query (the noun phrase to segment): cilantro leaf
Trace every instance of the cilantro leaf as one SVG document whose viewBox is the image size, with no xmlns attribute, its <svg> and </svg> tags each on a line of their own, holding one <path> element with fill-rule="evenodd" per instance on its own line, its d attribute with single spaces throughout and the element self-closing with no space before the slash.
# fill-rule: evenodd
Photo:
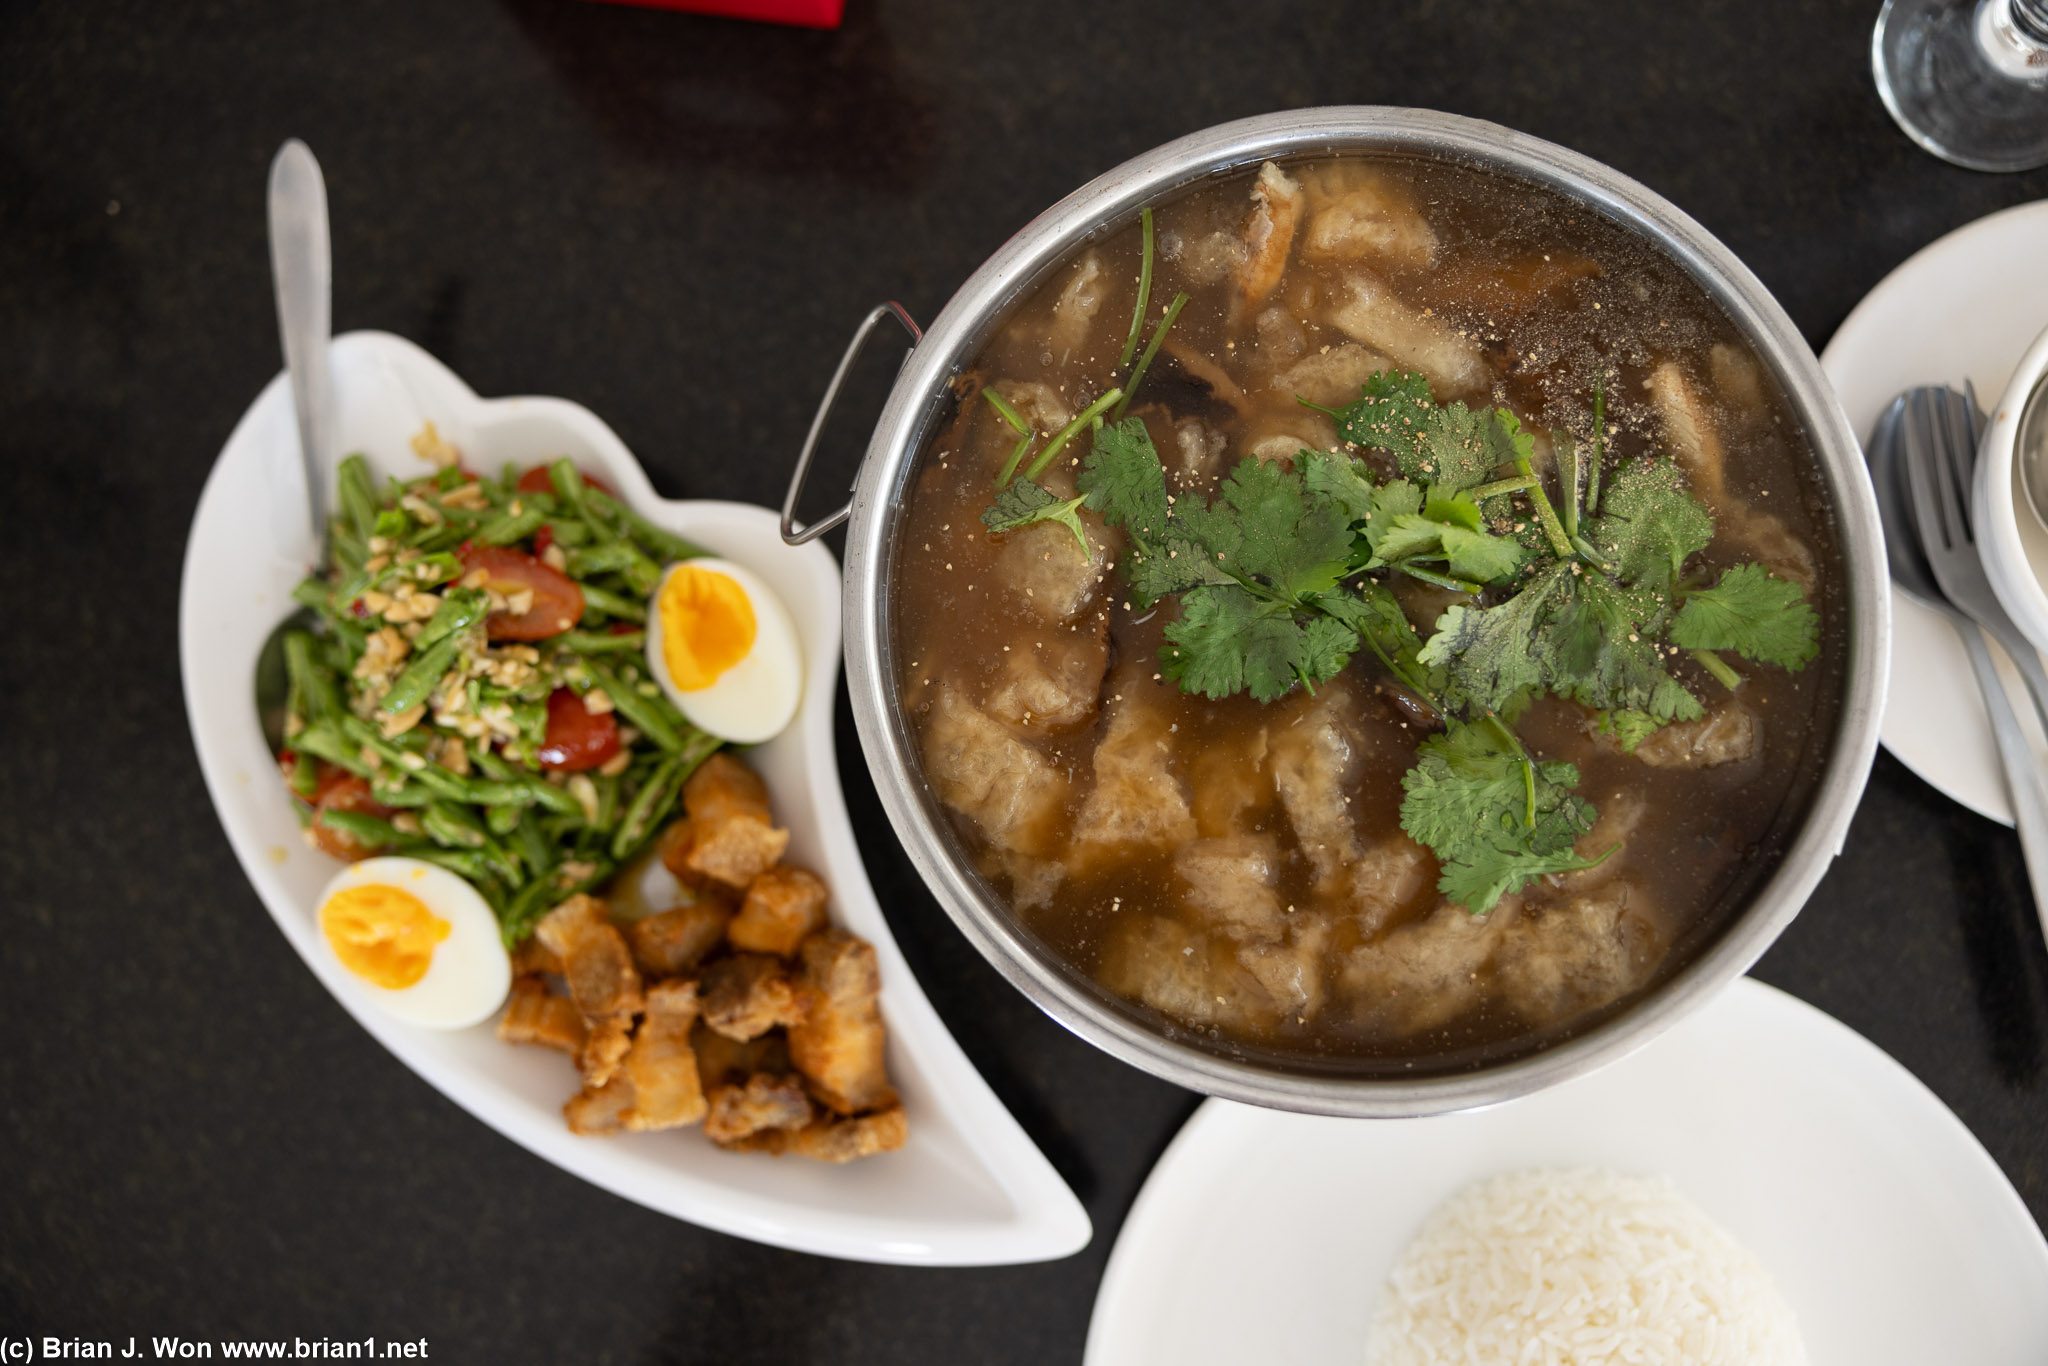
<svg viewBox="0 0 2048 1366">
<path fill-rule="evenodd" d="M 1556 563 L 1504 603 L 1488 608 L 1460 604 L 1448 608 L 1436 623 L 1436 629 L 1418 655 L 1424 665 L 1443 669 L 1457 698 L 1480 712 L 1499 711 L 1523 692 L 1541 687 L 1546 679 L 1545 663 L 1537 650 L 1553 602 L 1571 593 L 1569 566 Z"/>
<path fill-rule="evenodd" d="M 1337 507 L 1348 523 L 1366 522 L 1372 515 L 1382 490 L 1372 482 L 1362 462 L 1348 456 L 1328 452 L 1306 451 L 1295 459 L 1308 493 L 1328 500 Z"/>
<path fill-rule="evenodd" d="M 1133 599 L 1139 608 L 1148 608 L 1157 599 L 1203 585 L 1228 585 L 1237 582 L 1220 568 L 1212 555 L 1205 555 L 1199 546 L 1171 528 L 1162 543 L 1150 544 L 1133 539 L 1123 559 L 1123 566 Z"/>
<path fill-rule="evenodd" d="M 1311 636 L 1285 605 L 1257 599 L 1240 587 L 1205 586 L 1188 591 L 1180 599 L 1181 617 L 1165 629 L 1166 644 L 1160 651 L 1162 673 L 1185 690 L 1220 699 L 1246 689 L 1261 703 L 1278 699 L 1300 679 L 1318 682 L 1340 669 L 1357 643 L 1353 632 L 1349 648 L 1341 648 L 1335 633 L 1348 630 L 1331 618 Z"/>
<path fill-rule="evenodd" d="M 1747 658 L 1796 673 L 1818 656 L 1818 617 L 1798 585 L 1774 576 L 1760 564 L 1746 563 L 1728 569 L 1714 587 L 1689 592 L 1670 632 L 1672 642 L 1687 649 L 1732 650 Z"/>
<path fill-rule="evenodd" d="M 1480 531 L 1453 525 L 1444 527 L 1441 534 L 1442 546 L 1448 557 L 1451 572 L 1458 577 L 1482 583 L 1501 582 L 1513 575 L 1524 562 L 1524 551 L 1515 541 Z"/>
<path fill-rule="evenodd" d="M 1229 573 L 1256 576 L 1289 600 L 1332 588 L 1350 568 L 1353 535 L 1344 512 L 1326 500 L 1308 500 L 1302 475 L 1275 463 L 1246 457 L 1223 483 L 1220 500 L 1205 507 L 1192 507 L 1174 519 Z"/>
<path fill-rule="evenodd" d="M 1103 426 L 1094 436 L 1091 450 L 1075 482 L 1088 507 L 1113 525 L 1124 527 L 1135 539 L 1156 543 L 1167 535 L 1168 507 L 1163 467 L 1143 420 L 1134 416 L 1116 424 Z"/>
<path fill-rule="evenodd" d="M 1505 410 L 1483 409 L 1475 412 L 1460 401 L 1441 406 L 1433 404 L 1427 380 L 1417 372 L 1383 371 L 1368 379 L 1358 400 L 1335 413 L 1341 437 L 1356 444 L 1390 452 L 1402 477 L 1455 492 L 1487 481 L 1497 465 L 1514 457 L 1519 426 Z M 1508 425 L 1496 419 L 1504 414 Z"/>
<path fill-rule="evenodd" d="M 1303 681 L 1312 687 L 1334 677 L 1341 672 L 1360 645 L 1359 633 L 1331 615 L 1317 615 L 1310 618 L 1303 630 L 1301 655 L 1296 671 Z"/>
<path fill-rule="evenodd" d="M 1669 675 L 1654 637 L 1663 617 L 1662 596 L 1647 588 L 1622 588 L 1598 574 L 1573 576 L 1571 596 L 1560 599 L 1549 621 L 1544 624 L 1540 649 L 1550 689 L 1594 709 L 1646 710 L 1659 722 L 1695 718 L 1700 712 L 1698 701 Z"/>
<path fill-rule="evenodd" d="M 1072 530 L 1085 556 L 1090 553 L 1085 533 L 1076 512 L 1086 500 L 1081 497 L 1063 501 L 1033 481 L 1018 479 L 1009 484 L 982 513 L 981 520 L 991 532 L 998 533 L 1014 530 L 1042 521 L 1056 521 Z"/>
<path fill-rule="evenodd" d="M 1437 854 L 1441 867 L 1439 890 L 1474 914 L 1489 912 L 1502 896 L 1519 890 L 1536 877 L 1590 866 L 1594 862 L 1575 853 L 1574 842 L 1592 828 L 1597 812 L 1573 791 L 1580 778 L 1573 764 L 1532 762 L 1502 726 L 1452 721 L 1444 733 L 1422 742 L 1416 764 L 1403 778 L 1402 824 L 1407 833 Z"/>
<path fill-rule="evenodd" d="M 1623 753 L 1632 753 L 1640 743 L 1661 728 L 1655 717 L 1644 711 L 1633 710 L 1601 711 L 1597 718 L 1597 728 L 1600 733 L 1613 736 Z"/>
<path fill-rule="evenodd" d="M 1445 680 L 1440 670 L 1433 670 L 1419 660 L 1421 641 L 1398 601 L 1384 583 L 1370 579 L 1359 582 L 1356 592 L 1340 591 L 1322 595 L 1316 606 L 1351 629 L 1400 681 L 1425 699 L 1432 699 L 1443 690 Z"/>
<path fill-rule="evenodd" d="M 1627 463 L 1617 472 L 1602 497 L 1603 514 L 1591 524 L 1589 540 L 1624 582 L 1672 582 L 1686 559 L 1710 543 L 1715 526 L 1706 509 L 1687 492 L 1684 476 L 1669 460 L 1640 459 Z"/>
</svg>

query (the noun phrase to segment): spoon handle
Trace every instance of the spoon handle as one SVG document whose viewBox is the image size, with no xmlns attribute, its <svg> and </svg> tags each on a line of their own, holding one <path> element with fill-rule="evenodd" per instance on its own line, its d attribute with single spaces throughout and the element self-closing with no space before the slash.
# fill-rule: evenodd
<svg viewBox="0 0 2048 1366">
<path fill-rule="evenodd" d="M 1957 617 L 1954 624 L 1961 635 L 1983 695 L 2006 774 L 2007 784 L 2037 914 L 2042 919 L 2044 933 L 2048 933 L 2048 792 L 2043 792 L 2043 777 L 1995 667 L 1984 633 L 1973 623 Z"/>
<path fill-rule="evenodd" d="M 326 192 L 319 165 L 308 147 L 296 138 L 287 141 L 272 160 L 268 191 L 268 227 L 281 338 L 295 407 L 314 546 L 320 563 L 326 560 L 333 399 L 327 348 L 331 331 L 331 253 Z"/>
</svg>

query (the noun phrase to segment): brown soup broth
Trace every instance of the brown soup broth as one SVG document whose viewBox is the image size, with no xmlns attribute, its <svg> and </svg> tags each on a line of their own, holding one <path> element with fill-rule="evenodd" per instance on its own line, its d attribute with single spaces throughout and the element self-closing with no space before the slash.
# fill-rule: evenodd
<svg viewBox="0 0 2048 1366">
<path fill-rule="evenodd" d="M 1294 396 L 1341 408 L 1372 368 L 1424 368 L 1439 400 L 1509 406 L 1529 428 L 1571 430 L 1588 450 L 1592 376 L 1605 372 L 1608 428 L 1604 474 L 1648 453 L 1676 454 L 1716 519 L 1716 541 L 1686 568 L 1696 578 L 1746 559 L 1805 577 L 1822 621 L 1822 657 L 1797 675 L 1746 664 L 1735 696 L 1685 658 L 1672 671 L 1749 741 L 1716 749 L 1712 735 L 1668 767 L 1617 751 L 1576 704 L 1545 698 L 1517 726 L 1532 754 L 1579 765 L 1580 792 L 1623 829 L 1620 848 L 1592 878 L 1540 880 L 1480 921 L 1443 914 L 1435 860 L 1400 831 L 1401 780 L 1429 728 L 1362 648 L 1337 681 L 1269 703 L 1186 695 L 1156 675 L 1171 598 L 1139 614 L 1123 598 L 1118 534 L 1084 510 L 1095 554 L 1085 561 L 1069 530 L 1051 523 L 991 536 L 979 519 L 1017 435 L 979 394 L 995 383 L 1044 435 L 1125 376 L 1119 362 L 1137 296 L 1141 236 L 1135 220 L 1079 250 L 1018 304 L 956 383 L 957 405 L 921 455 L 897 532 L 891 630 L 901 693 L 932 791 L 969 858 L 1049 950 L 1176 1036 L 1228 1053 L 1353 1074 L 1454 1071 L 1520 1054 L 1607 1017 L 1698 954 L 1767 878 L 1807 810 L 1837 721 L 1846 619 L 1833 531 L 1815 464 L 1770 373 L 1707 294 L 1654 246 L 1560 194 L 1466 164 L 1375 154 L 1288 163 L 1294 226 L 1277 281 L 1256 299 L 1255 170 L 1211 180 L 1155 210 L 1158 250 L 1146 332 L 1178 290 L 1191 296 L 1133 400 L 1166 464 L 1170 494 L 1209 498 L 1240 458 L 1338 446 L 1333 424 Z M 1424 635 L 1450 596 L 1394 575 L 1394 587 Z M 1040 479 L 1064 498 L 1089 444 L 1084 433 Z"/>
</svg>

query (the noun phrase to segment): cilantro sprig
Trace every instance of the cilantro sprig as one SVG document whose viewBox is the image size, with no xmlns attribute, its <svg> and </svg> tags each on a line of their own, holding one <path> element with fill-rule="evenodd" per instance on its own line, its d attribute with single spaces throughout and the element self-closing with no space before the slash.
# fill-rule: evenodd
<svg viewBox="0 0 2048 1366">
<path fill-rule="evenodd" d="M 1671 666 L 1684 656 L 1729 689 L 1743 681 L 1724 653 L 1767 667 L 1798 671 L 1818 655 L 1818 618 L 1801 589 L 1756 564 L 1736 564 L 1711 585 L 1686 570 L 1713 539 L 1714 521 L 1670 459 L 1639 457 L 1606 471 L 1604 386 L 1594 385 L 1590 450 L 1562 431 L 1552 434 L 1556 499 L 1536 467 L 1536 439 L 1508 409 L 1436 403 L 1423 376 L 1390 370 L 1370 377 L 1355 403 L 1328 412 L 1349 447 L 1383 453 L 1392 477 L 1352 453 L 1303 451 L 1288 465 L 1244 459 L 1208 498 L 1170 494 L 1160 457 L 1142 418 L 1097 421 L 1073 499 L 1062 499 L 1026 478 L 1004 486 L 982 520 L 995 533 L 1050 519 L 1067 524 L 1086 547 L 1082 509 L 1125 531 L 1124 573 L 1137 608 L 1177 596 L 1178 616 L 1166 626 L 1160 672 L 1186 691 L 1221 699 L 1244 690 L 1263 703 L 1336 677 L 1362 649 L 1443 721 L 1404 778 L 1403 829 L 1438 856 L 1442 894 L 1480 914 L 1541 876 L 1592 866 L 1575 848 L 1598 814 L 1577 792 L 1577 768 L 1530 755 L 1513 724 L 1534 698 L 1550 694 L 1584 705 L 1626 751 L 1662 727 L 1704 715 L 1703 702 Z M 1460 595 L 1419 632 L 1390 585 L 1397 574 Z"/>
</svg>

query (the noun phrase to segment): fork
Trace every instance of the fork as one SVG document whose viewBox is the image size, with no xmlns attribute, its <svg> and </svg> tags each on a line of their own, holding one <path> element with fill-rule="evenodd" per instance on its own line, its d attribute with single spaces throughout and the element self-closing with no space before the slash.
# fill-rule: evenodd
<svg viewBox="0 0 2048 1366">
<path fill-rule="evenodd" d="M 2044 729 L 2048 732 L 2048 672 L 1997 599 L 1988 580 L 1970 519 L 1971 492 L 1982 421 L 1973 390 L 1962 395 L 1943 386 L 1910 389 L 1899 401 L 1898 435 L 1913 524 L 1940 597 L 1932 604 L 1949 615 L 1962 638 L 1982 690 L 2004 766 L 2037 911 L 2048 934 L 2048 789 L 1985 643 L 1986 632 L 1999 642 L 2022 675 Z"/>
</svg>

